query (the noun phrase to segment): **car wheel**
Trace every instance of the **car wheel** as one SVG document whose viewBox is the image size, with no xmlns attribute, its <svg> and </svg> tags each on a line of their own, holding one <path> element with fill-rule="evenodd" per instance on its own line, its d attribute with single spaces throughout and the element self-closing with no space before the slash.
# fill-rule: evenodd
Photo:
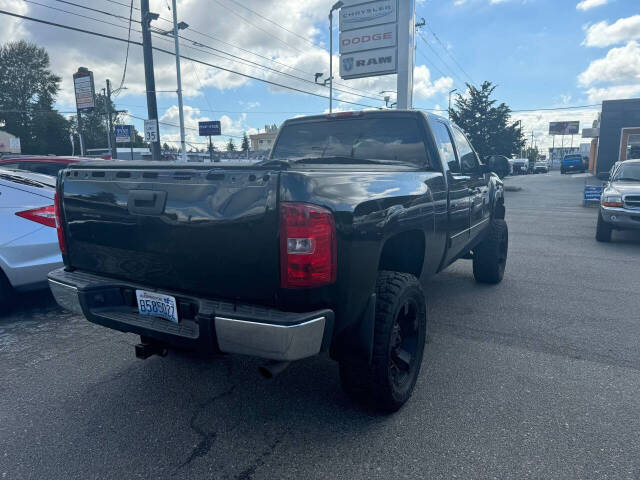
<svg viewBox="0 0 640 480">
<path fill-rule="evenodd" d="M 508 250 L 508 228 L 506 222 L 500 219 L 495 219 L 491 222 L 487 236 L 473 251 L 473 272 L 475 280 L 480 283 L 496 284 L 501 282 L 503 278 L 506 265 Z"/>
<path fill-rule="evenodd" d="M 600 242 L 610 242 L 612 234 L 612 229 L 610 225 L 603 219 L 601 212 L 599 212 L 598 217 L 596 233 L 596 240 Z"/>
<path fill-rule="evenodd" d="M 340 365 L 341 384 L 346 393 L 358 400 L 371 401 L 381 410 L 393 412 L 401 408 L 412 395 L 421 367 L 426 336 L 426 304 L 424 294 L 417 278 L 411 274 L 387 271 L 381 271 L 378 276 L 376 284 L 376 303 L 374 341 L 371 365 L 342 361 Z"/>
<path fill-rule="evenodd" d="M 4 273 L 0 270 L 0 316 L 8 313 L 13 305 L 12 299 L 13 295 L 13 290 Z"/>
</svg>

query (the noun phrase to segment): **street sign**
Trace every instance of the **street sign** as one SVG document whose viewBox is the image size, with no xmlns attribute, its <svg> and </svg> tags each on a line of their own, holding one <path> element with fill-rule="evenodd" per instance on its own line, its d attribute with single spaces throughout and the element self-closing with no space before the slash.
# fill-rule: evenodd
<svg viewBox="0 0 640 480">
<path fill-rule="evenodd" d="M 340 33 L 340 54 L 344 54 L 373 49 L 393 47 L 397 46 L 397 26 L 394 24 L 377 26 L 343 32 Z"/>
<path fill-rule="evenodd" d="M 198 123 L 199 129 L 199 136 L 217 136 L 221 135 L 221 121 L 203 121 Z"/>
<path fill-rule="evenodd" d="M 397 22 L 397 0 L 380 0 L 341 8 L 340 14 L 340 30 L 341 32 L 370 26 Z"/>
<path fill-rule="evenodd" d="M 132 141 L 132 137 L 133 129 L 131 125 L 115 125 L 114 127 L 115 131 L 115 135 L 116 143 L 126 143 Z"/>
<path fill-rule="evenodd" d="M 89 110 L 95 108 L 95 91 L 93 73 L 85 68 L 80 68 L 73 76 L 75 94 L 77 109 L 79 111 Z"/>
<path fill-rule="evenodd" d="M 579 121 L 567 121 L 563 122 L 549 122 L 549 135 L 577 135 L 579 132 Z"/>
<path fill-rule="evenodd" d="M 154 142 L 158 141 L 159 137 L 158 128 L 158 124 L 156 119 L 152 119 L 148 120 L 144 120 L 144 128 L 145 138 L 144 136 L 146 142 Z"/>
<path fill-rule="evenodd" d="M 393 48 L 379 49 L 342 55 L 340 65 L 340 76 L 344 79 L 349 79 L 373 76 L 378 76 L 396 73 L 397 69 L 397 50 L 394 46 Z"/>
</svg>

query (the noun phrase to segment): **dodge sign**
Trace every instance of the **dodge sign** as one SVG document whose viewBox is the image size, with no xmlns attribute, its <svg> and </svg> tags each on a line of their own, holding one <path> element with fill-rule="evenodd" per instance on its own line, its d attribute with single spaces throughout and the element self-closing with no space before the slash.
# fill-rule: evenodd
<svg viewBox="0 0 640 480">
<path fill-rule="evenodd" d="M 397 69 L 397 49 L 394 47 L 341 55 L 340 62 L 340 76 L 344 79 L 348 79 L 364 77 L 375 75 L 383 75 L 396 73 Z"/>
<path fill-rule="evenodd" d="M 340 34 L 340 54 L 350 53 L 354 52 L 382 48 L 395 47 L 397 42 L 397 26 L 392 24 L 342 32 Z"/>
</svg>

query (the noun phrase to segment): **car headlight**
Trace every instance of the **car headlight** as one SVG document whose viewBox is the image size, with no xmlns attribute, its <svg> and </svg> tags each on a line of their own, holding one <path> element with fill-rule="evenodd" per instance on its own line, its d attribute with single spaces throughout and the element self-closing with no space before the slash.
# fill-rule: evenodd
<svg viewBox="0 0 640 480">
<path fill-rule="evenodd" d="M 602 201 L 602 205 L 606 207 L 623 207 L 622 200 L 620 193 L 614 190 L 610 190 L 603 193 Z"/>
</svg>

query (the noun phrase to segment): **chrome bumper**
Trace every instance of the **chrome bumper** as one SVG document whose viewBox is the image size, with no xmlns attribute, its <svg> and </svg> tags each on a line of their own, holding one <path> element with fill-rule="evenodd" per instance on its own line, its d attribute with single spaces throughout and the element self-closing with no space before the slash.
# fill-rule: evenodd
<svg viewBox="0 0 640 480">
<path fill-rule="evenodd" d="M 124 332 L 129 332 L 155 338 L 165 343 L 197 348 L 217 343 L 219 351 L 227 353 L 241 354 L 282 361 L 292 361 L 313 356 L 328 348 L 331 338 L 333 323 L 333 312 L 329 310 L 298 314 L 258 308 L 268 316 L 250 315 L 255 317 L 234 318 L 233 310 L 213 310 L 211 315 L 198 316 L 194 319 L 186 319 L 177 324 L 152 317 L 138 315 L 134 307 L 125 307 L 121 304 L 95 309 L 88 307 L 88 314 L 83 311 L 80 300 L 83 295 L 85 305 L 89 296 L 74 285 L 70 285 L 51 278 L 62 271 L 58 270 L 50 273 L 49 284 L 53 295 L 60 306 L 75 313 L 82 314 L 91 322 Z M 202 311 L 210 311 L 210 302 L 206 305 L 201 302 Z M 212 337 L 205 337 L 206 332 L 212 330 L 216 331 Z"/>
<path fill-rule="evenodd" d="M 81 306 L 79 301 L 78 290 L 75 286 L 68 285 L 51 279 L 49 279 L 49 286 L 54 297 L 58 304 L 69 311 L 79 314 L 83 314 Z"/>
<path fill-rule="evenodd" d="M 316 318 L 300 324 L 286 326 L 260 323 L 215 316 L 215 327 L 219 348 L 224 352 L 250 355 L 269 359 L 285 361 L 292 361 L 316 355 L 320 352 L 324 335 L 326 319 L 325 317 Z"/>
<path fill-rule="evenodd" d="M 614 228 L 625 229 L 640 229 L 640 210 L 623 208 L 607 207 L 602 206 L 600 207 L 603 220 Z"/>
</svg>

